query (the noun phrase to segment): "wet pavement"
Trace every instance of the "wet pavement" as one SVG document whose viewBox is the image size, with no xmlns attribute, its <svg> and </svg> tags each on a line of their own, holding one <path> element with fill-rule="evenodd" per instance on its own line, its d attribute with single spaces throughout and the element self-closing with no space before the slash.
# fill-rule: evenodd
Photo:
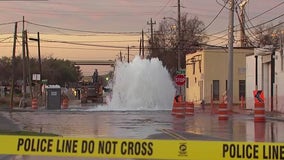
<svg viewBox="0 0 284 160">
<path fill-rule="evenodd" d="M 47 110 L 27 111 L 23 112 L 18 111 L 14 112 L 1 112 L 2 115 L 12 120 L 17 124 L 20 129 L 30 131 L 52 133 L 64 136 L 80 137 L 115 138 L 128 138 L 143 139 L 147 138 L 156 139 L 172 139 L 199 140 L 212 141 L 210 140 L 235 141 L 284 142 L 284 123 L 283 119 L 272 115 L 266 118 L 266 123 L 255 123 L 253 115 L 249 112 L 234 112 L 229 115 L 229 119 L 224 121 L 218 120 L 218 115 L 214 113 L 209 109 L 203 111 L 197 107 L 193 116 L 188 116 L 184 118 L 177 118 L 171 115 L 171 111 L 106 111 L 89 106 L 88 107 L 72 108 L 65 110 L 57 110 L 51 111 Z M 25 157 L 14 157 L 12 158 L 31 160 L 39 157 L 23 156 Z M 11 157 L 5 157 L 0 159 L 11 159 Z M 50 157 L 41 157 L 41 160 L 45 158 L 50 159 Z M 57 159 L 56 157 L 51 159 Z"/>
<path fill-rule="evenodd" d="M 284 142 L 283 128 L 284 122 L 272 116 L 267 117 L 265 123 L 255 123 L 253 115 L 248 112 L 244 113 L 235 112 L 229 115 L 229 120 L 218 120 L 218 114 L 214 114 L 208 109 L 204 112 L 197 107 L 193 116 L 188 116 L 184 118 L 177 118 L 171 115 L 171 111 L 117 111 L 103 110 L 95 107 L 87 106 L 89 107 L 71 108 L 67 110 L 44 110 L 20 112 L 6 112 L 2 113 L 11 119 L 23 130 L 38 132 L 54 133 L 63 136 L 113 138 L 136 138 L 140 139 L 144 138 L 153 137 L 153 135 L 160 135 L 154 137 L 160 139 L 175 138 L 165 136 L 165 132 L 171 130 L 180 133 L 187 139 L 192 139 L 191 135 L 209 136 L 208 137 L 232 141 L 253 141 L 276 142 Z M 194 139 L 198 138 L 198 136 L 194 136 Z"/>
</svg>

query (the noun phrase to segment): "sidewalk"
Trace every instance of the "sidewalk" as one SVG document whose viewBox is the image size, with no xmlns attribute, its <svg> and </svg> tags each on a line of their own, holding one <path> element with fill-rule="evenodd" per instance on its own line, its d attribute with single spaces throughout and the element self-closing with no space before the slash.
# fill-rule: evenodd
<svg viewBox="0 0 284 160">
<path fill-rule="evenodd" d="M 13 122 L 9 117 L 6 116 L 9 116 L 10 113 L 8 112 L 0 112 L 0 133 L 3 132 L 12 132 L 19 131 L 21 130 L 19 126 L 14 123 Z"/>
<path fill-rule="evenodd" d="M 284 121 L 284 114 L 279 112 L 267 112 L 266 110 L 265 115 L 266 119 L 274 120 L 283 121 Z M 241 109 L 240 106 L 233 106 L 233 112 L 235 113 L 244 114 L 248 114 L 254 116 L 254 110 L 248 109 Z"/>
<path fill-rule="evenodd" d="M 283 113 L 275 112 L 266 112 L 266 118 L 273 120 L 283 121 L 284 123 L 284 114 Z"/>
<path fill-rule="evenodd" d="M 241 109 L 239 105 L 234 105 L 232 111 L 231 109 L 230 114 L 242 114 L 254 116 L 254 110 L 250 109 Z M 284 113 L 276 112 L 267 112 L 266 110 L 265 115 L 266 119 L 279 121 L 283 121 L 284 123 Z M 218 114 L 218 108 L 219 108 L 218 104 L 214 104 L 213 108 L 212 109 L 211 105 L 206 105 L 206 107 L 205 107 L 207 111 L 212 113 L 213 114 Z M 197 105 L 197 106 L 194 107 L 196 108 L 200 108 L 201 111 L 201 107 Z"/>
</svg>

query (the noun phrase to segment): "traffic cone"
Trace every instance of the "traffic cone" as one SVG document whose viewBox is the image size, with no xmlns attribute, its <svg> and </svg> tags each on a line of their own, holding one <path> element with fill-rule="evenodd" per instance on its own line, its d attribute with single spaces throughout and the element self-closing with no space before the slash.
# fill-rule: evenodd
<svg viewBox="0 0 284 160">
<path fill-rule="evenodd" d="M 32 109 L 38 109 L 38 102 L 37 98 L 33 98 L 32 101 Z"/>
<path fill-rule="evenodd" d="M 177 118 L 184 118 L 185 116 L 185 107 L 186 103 L 184 102 L 182 102 L 182 97 L 180 96 L 176 96 L 174 99 L 172 111 L 172 115 L 176 117 Z"/>
<path fill-rule="evenodd" d="M 254 133 L 255 137 L 254 138 L 255 142 L 265 142 L 265 123 L 263 123 L 255 122 L 254 125 Z"/>
<path fill-rule="evenodd" d="M 185 105 L 186 105 L 185 108 L 185 115 L 188 116 L 193 116 L 194 114 L 194 103 L 192 102 L 186 102 Z"/>
<path fill-rule="evenodd" d="M 218 114 L 219 114 L 218 119 L 221 120 L 228 120 L 228 111 L 227 104 L 226 104 L 223 102 L 222 101 L 219 105 Z"/>
<path fill-rule="evenodd" d="M 254 122 L 265 122 L 265 114 L 264 103 L 255 103 L 254 114 Z"/>
<path fill-rule="evenodd" d="M 69 104 L 69 102 L 68 98 L 64 98 L 63 100 L 62 107 L 63 109 L 67 109 Z"/>
</svg>

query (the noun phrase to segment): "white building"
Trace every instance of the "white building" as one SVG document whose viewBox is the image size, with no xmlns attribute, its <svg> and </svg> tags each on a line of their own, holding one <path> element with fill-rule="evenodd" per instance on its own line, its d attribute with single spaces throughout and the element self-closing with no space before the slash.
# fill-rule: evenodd
<svg viewBox="0 0 284 160">
<path fill-rule="evenodd" d="M 266 111 L 275 111 L 279 112 L 284 113 L 284 81 L 283 52 L 277 51 L 273 53 L 272 49 L 258 48 L 254 50 L 254 54 L 248 55 L 246 57 L 246 109 L 254 109 L 254 99 L 253 90 L 262 90 L 264 94 L 265 100 L 264 98 L 265 108 Z M 256 66 L 257 63 L 257 68 Z"/>
</svg>

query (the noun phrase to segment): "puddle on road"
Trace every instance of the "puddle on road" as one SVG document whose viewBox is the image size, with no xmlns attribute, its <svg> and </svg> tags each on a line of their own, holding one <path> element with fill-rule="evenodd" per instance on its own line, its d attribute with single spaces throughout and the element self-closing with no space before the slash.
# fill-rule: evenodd
<svg viewBox="0 0 284 160">
<path fill-rule="evenodd" d="M 193 116 L 180 119 L 172 117 L 171 112 L 169 111 L 72 111 L 49 111 L 27 112 L 12 112 L 10 117 L 25 130 L 37 132 L 46 132 L 66 136 L 93 137 L 131 138 L 146 138 L 150 135 L 160 133 L 160 129 L 169 129 L 202 135 L 212 136 L 235 141 L 250 141 L 283 142 L 284 138 L 283 131 L 284 133 L 283 122 L 275 121 L 267 121 L 261 125 L 254 123 L 252 116 L 246 115 L 234 115 L 230 117 L 228 121 L 219 121 L 217 115 L 213 115 L 209 113 L 197 113 Z"/>
</svg>

